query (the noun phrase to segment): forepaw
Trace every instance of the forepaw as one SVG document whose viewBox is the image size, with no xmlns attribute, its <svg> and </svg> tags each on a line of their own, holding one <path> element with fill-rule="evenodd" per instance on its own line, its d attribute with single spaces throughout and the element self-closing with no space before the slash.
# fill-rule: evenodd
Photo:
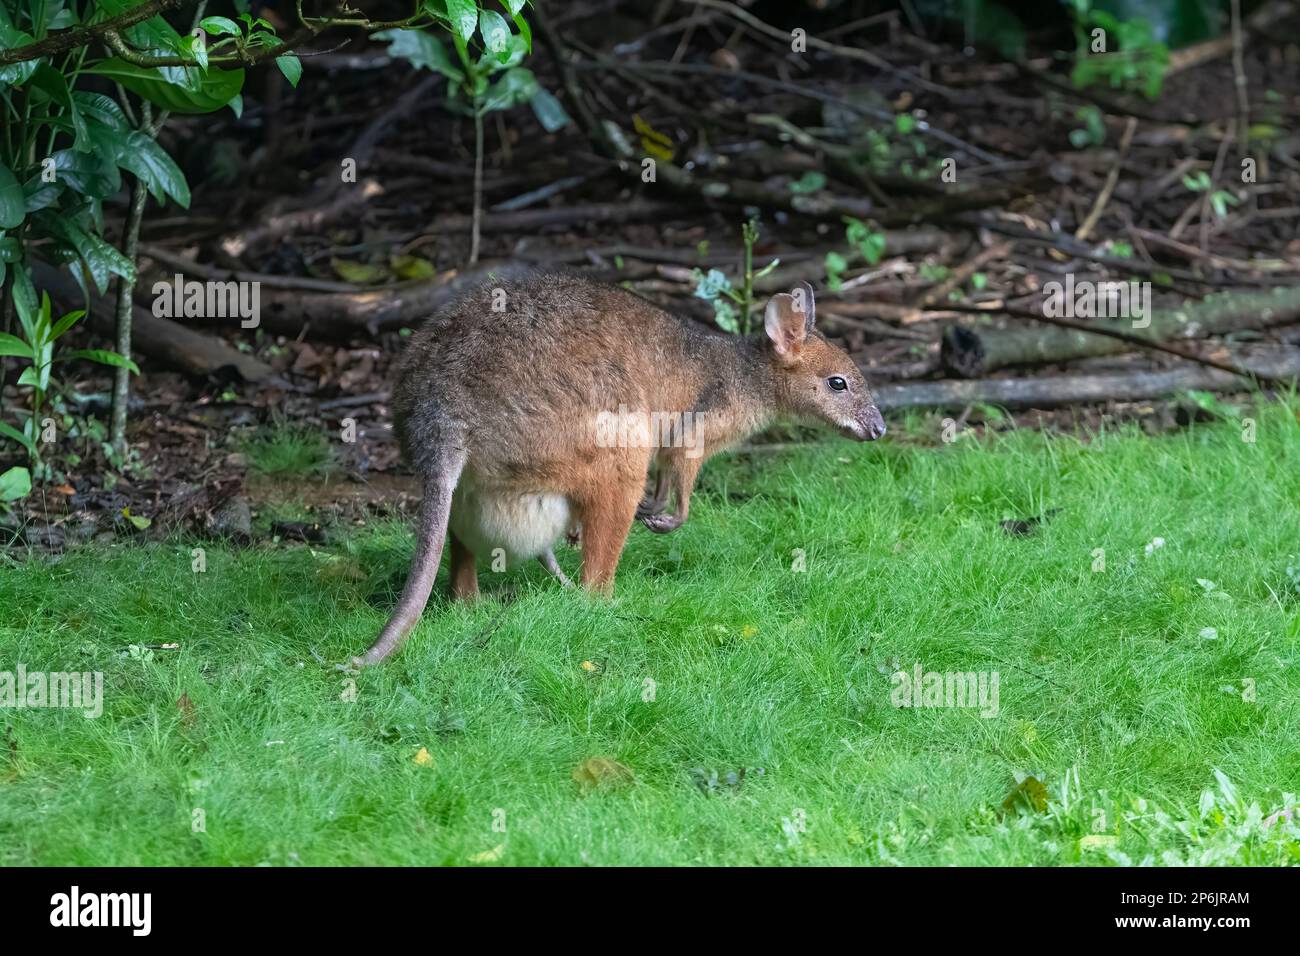
<svg viewBox="0 0 1300 956">
<path fill-rule="evenodd" d="M 660 512 L 655 514 L 640 516 L 642 523 L 650 530 L 655 533 L 664 534 L 674 531 L 683 524 L 684 519 L 677 515 Z"/>
<path fill-rule="evenodd" d="M 637 518 L 642 520 L 663 514 L 666 507 L 666 501 L 657 501 L 651 497 L 647 497 L 642 500 L 638 506 L 636 514 Z"/>
</svg>

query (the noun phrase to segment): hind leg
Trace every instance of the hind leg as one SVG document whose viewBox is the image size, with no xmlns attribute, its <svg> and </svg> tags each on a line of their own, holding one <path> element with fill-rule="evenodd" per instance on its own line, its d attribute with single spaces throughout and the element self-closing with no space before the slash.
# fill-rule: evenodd
<svg viewBox="0 0 1300 956">
<path fill-rule="evenodd" d="M 644 491 L 645 475 L 649 455 L 642 460 L 626 459 L 613 464 L 605 474 L 598 476 L 583 492 L 570 496 L 579 507 L 582 527 L 582 584 L 590 590 L 609 595 L 613 593 L 615 572 Z"/>
<path fill-rule="evenodd" d="M 479 595 L 476 561 L 476 556 L 459 539 L 453 531 L 450 535 L 451 549 L 451 571 L 450 591 L 453 599 L 467 603 L 471 603 L 477 599 Z"/>
</svg>

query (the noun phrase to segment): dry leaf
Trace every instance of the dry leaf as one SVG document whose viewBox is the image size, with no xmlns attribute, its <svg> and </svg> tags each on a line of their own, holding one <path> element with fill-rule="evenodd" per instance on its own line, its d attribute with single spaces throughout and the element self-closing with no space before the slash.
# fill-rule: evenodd
<svg viewBox="0 0 1300 956">
<path fill-rule="evenodd" d="M 615 787 L 630 784 L 634 779 L 633 770 L 613 758 L 603 757 L 592 757 L 583 761 L 572 771 L 572 778 L 584 793 L 598 789 Z"/>
<path fill-rule="evenodd" d="M 193 727 L 196 719 L 195 709 L 194 704 L 186 692 L 177 700 L 176 705 L 181 715 L 182 723 L 187 727 Z"/>
<path fill-rule="evenodd" d="M 426 747 L 421 747 L 414 757 L 414 763 L 420 766 L 432 766 L 434 762 L 429 751 Z"/>
<path fill-rule="evenodd" d="M 1027 807 L 1035 812 L 1044 813 L 1048 808 L 1048 790 L 1034 775 L 1026 775 L 1011 791 L 1003 801 L 1002 807 L 1005 812 L 1017 812 Z"/>
</svg>

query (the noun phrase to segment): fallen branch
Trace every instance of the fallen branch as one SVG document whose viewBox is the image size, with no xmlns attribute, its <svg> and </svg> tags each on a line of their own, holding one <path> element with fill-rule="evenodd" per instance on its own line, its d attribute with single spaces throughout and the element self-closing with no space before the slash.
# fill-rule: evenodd
<svg viewBox="0 0 1300 956">
<path fill-rule="evenodd" d="M 1248 380 L 1214 369 L 1186 365 L 1171 370 L 1091 375 L 1074 375 L 1028 378 L 957 380 L 879 386 L 873 390 L 878 405 L 885 410 L 921 407 L 962 408 L 974 403 L 985 403 L 1011 408 L 1044 407 L 1113 401 L 1135 401 L 1159 398 L 1182 390 L 1245 391 L 1251 387 Z M 1300 375 L 1300 353 L 1293 353 L 1251 363 L 1251 371 L 1256 377 L 1293 383 Z"/>
<path fill-rule="evenodd" d="M 373 197 L 383 192 L 383 188 L 376 180 L 368 179 L 341 193 L 338 198 L 323 207 L 305 209 L 270 216 L 258 225 L 227 235 L 220 240 L 219 247 L 228 256 L 237 259 L 250 249 L 288 235 L 306 231 L 318 230 L 326 224 L 339 220 Z"/>
<path fill-rule="evenodd" d="M 1122 353 L 1136 347 L 1157 348 L 1166 339 L 1194 339 L 1244 329 L 1257 329 L 1300 320 L 1300 285 L 1264 291 L 1214 294 L 1200 301 L 1190 300 L 1176 308 L 1152 309 L 1149 327 L 1139 333 L 1063 320 L 1058 328 L 1027 328 L 1005 329 L 952 326 L 945 331 L 941 353 L 944 368 L 952 375 L 976 379 L 1005 366 L 1063 362 L 1085 357 Z M 1014 310 L 1008 314 L 1043 322 L 1057 322 L 1027 310 Z M 952 309 L 977 313 L 1008 311 L 1003 309 L 981 310 L 953 304 Z M 1186 358 L 1194 357 L 1180 349 L 1172 352 Z"/>
<path fill-rule="evenodd" d="M 133 350 L 169 367 L 195 377 L 228 377 L 232 371 L 246 382 L 273 382 L 276 373 L 270 366 L 213 338 L 170 320 L 154 316 L 150 310 L 137 305 L 132 310 Z M 31 267 L 36 288 L 46 290 L 62 307 L 87 308 L 89 322 L 96 332 L 112 337 L 114 333 L 114 305 L 107 296 L 94 295 L 87 306 L 82 289 L 70 273 L 36 261 Z"/>
<path fill-rule="evenodd" d="M 452 277 L 404 283 L 352 293 L 309 294 L 264 290 L 261 295 L 261 326 L 275 333 L 296 336 L 307 330 L 314 337 L 341 339 L 359 335 L 374 336 L 406 326 L 417 326 L 457 295 L 482 283 L 495 279 L 506 281 L 524 276 L 533 271 L 532 267 L 518 263 L 487 264 Z"/>
</svg>

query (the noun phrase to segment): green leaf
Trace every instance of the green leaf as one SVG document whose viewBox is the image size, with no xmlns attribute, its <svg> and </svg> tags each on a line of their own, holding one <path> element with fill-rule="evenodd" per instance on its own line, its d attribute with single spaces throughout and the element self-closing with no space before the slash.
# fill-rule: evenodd
<svg viewBox="0 0 1300 956">
<path fill-rule="evenodd" d="M 14 228 L 21 224 L 26 216 L 25 199 L 22 187 L 7 166 L 0 164 L 0 228 L 7 229 Z"/>
<path fill-rule="evenodd" d="M 409 255 L 395 255 L 390 261 L 390 268 L 396 277 L 403 280 L 429 279 L 435 277 L 436 271 L 432 263 L 426 259 Z"/>
<path fill-rule="evenodd" d="M 187 35 L 181 39 L 179 55 L 185 58 L 193 60 L 198 66 L 201 71 L 206 71 L 208 67 L 208 55 L 206 41 L 202 35 Z"/>
<path fill-rule="evenodd" d="M 827 177 L 822 173 L 816 170 L 807 170 L 799 180 L 789 183 L 789 188 L 792 193 L 799 194 L 813 194 L 823 189 L 827 183 Z"/>
<path fill-rule="evenodd" d="M 29 89 L 38 90 L 51 101 L 62 107 L 71 125 L 77 147 L 84 150 L 89 148 L 86 138 L 85 125 L 71 94 L 67 81 L 61 72 L 43 62 L 32 76 Z"/>
<path fill-rule="evenodd" d="M 54 325 L 49 337 L 51 341 L 57 340 L 85 315 L 85 310 L 75 310 L 66 314 Z"/>
<path fill-rule="evenodd" d="M 7 86 L 22 86 L 34 73 L 41 64 L 39 58 L 0 67 L 0 88 Z M 24 46 L 34 42 L 34 38 L 26 32 L 16 29 L 10 23 L 0 23 L 0 49 L 8 50 Z"/>
<path fill-rule="evenodd" d="M 337 258 L 331 258 L 331 266 L 340 277 L 346 281 L 361 285 L 377 283 L 386 280 L 390 275 L 389 271 L 382 266 L 372 264 L 355 262 Z"/>
<path fill-rule="evenodd" d="M 514 68 L 503 74 L 501 78 L 491 85 L 483 97 L 480 107 L 483 113 L 505 109 L 518 104 L 530 101 L 540 89 L 532 72 L 524 68 Z"/>
<path fill-rule="evenodd" d="M 524 42 L 526 53 L 532 53 L 532 36 L 531 29 L 525 19 L 520 14 L 512 14 L 512 18 Z"/>
<path fill-rule="evenodd" d="M 156 15 L 128 28 L 125 33 L 131 45 L 168 54 L 179 54 L 181 50 L 181 36 L 161 15 Z M 141 5 L 144 0 L 96 0 L 96 5 L 109 16 L 116 16 Z"/>
<path fill-rule="evenodd" d="M 117 155 L 116 161 L 142 181 L 156 200 L 161 204 L 168 195 L 184 208 L 188 208 L 191 196 L 184 174 L 176 163 L 157 142 L 147 135 L 138 131 L 131 131 L 126 138 L 126 148 Z"/>
<path fill-rule="evenodd" d="M 83 117 L 87 120 L 96 122 L 111 129 L 127 129 L 130 125 L 120 106 L 108 96 L 102 94 L 83 91 L 73 91 L 72 98 Z"/>
<path fill-rule="evenodd" d="M 239 36 L 241 32 L 238 26 L 234 21 L 222 16 L 209 16 L 200 21 L 199 28 L 210 34 L 217 35 L 228 35 Z"/>
<path fill-rule="evenodd" d="M 275 62 L 280 70 L 292 87 L 296 88 L 302 74 L 302 64 L 298 57 L 293 55 L 284 55 L 275 58 Z"/>
<path fill-rule="evenodd" d="M 570 123 L 571 119 L 558 99 L 547 90 L 539 86 L 529 102 L 538 121 L 547 132 L 555 132 Z"/>
<path fill-rule="evenodd" d="M 36 294 L 28 269 L 24 267 L 13 269 L 10 293 L 20 322 L 29 339 L 33 339 L 34 317 L 38 309 Z"/>
<path fill-rule="evenodd" d="M 85 265 L 100 292 L 105 291 L 111 274 L 127 277 L 134 275 L 134 265 L 111 245 L 98 237 L 88 233 L 65 216 L 48 211 L 44 211 L 33 216 L 34 221 L 45 234 L 61 242 L 75 252 Z"/>
<path fill-rule="evenodd" d="M 31 478 L 30 473 L 26 467 L 15 466 L 0 474 L 0 501 L 15 501 L 28 495 L 31 490 Z M 27 441 L 29 452 L 34 453 L 34 445 Z M 8 425 L 2 427 L 8 430 Z"/>
<path fill-rule="evenodd" d="M 478 11 L 474 0 L 447 0 L 446 4 L 453 35 L 463 43 L 467 44 L 472 37 L 478 24 Z"/>
<path fill-rule="evenodd" d="M 423 31 L 415 29 L 393 29 L 374 33 L 374 38 L 389 41 L 388 54 L 393 57 L 405 59 L 418 69 L 425 68 L 438 72 L 455 82 L 460 83 L 465 77 L 463 71 L 458 68 L 450 58 L 442 44 L 433 36 Z"/>
<path fill-rule="evenodd" d="M 102 349 L 80 349 L 62 352 L 54 361 L 64 361 L 82 359 L 113 367 L 125 368 L 138 375 L 140 371 L 137 365 L 131 360 L 114 351 Z"/>
<path fill-rule="evenodd" d="M 485 9 L 479 12 L 479 29 L 483 38 L 485 50 L 502 61 L 509 59 L 511 32 L 504 18 L 494 11 Z"/>
<path fill-rule="evenodd" d="M 0 434 L 18 443 L 27 450 L 29 454 L 36 455 L 36 447 L 33 439 L 14 428 L 0 421 Z"/>
<path fill-rule="evenodd" d="M 527 4 L 527 0 L 501 0 L 502 4 L 512 17 L 518 16 Z"/>
<path fill-rule="evenodd" d="M 121 187 L 121 178 L 111 150 L 106 150 L 101 147 L 93 152 L 79 152 L 72 149 L 57 150 L 50 158 L 54 160 L 55 180 L 83 196 L 102 199 L 115 194 Z M 88 134 L 94 142 L 96 136 L 96 124 L 87 124 Z"/>
<path fill-rule="evenodd" d="M 118 58 L 111 58 L 87 68 L 84 72 L 102 76 L 112 80 L 154 104 L 180 114 L 199 114 L 213 112 L 227 105 L 241 92 L 245 72 L 241 69 L 230 70 L 209 69 L 200 76 L 188 77 L 184 86 L 168 77 L 185 76 L 190 73 L 197 74 L 197 70 L 180 68 L 171 72 L 133 65 Z"/>
<path fill-rule="evenodd" d="M 30 359 L 34 356 L 31 347 L 25 342 L 13 335 L 6 333 L 0 333 L 0 356 L 18 357 Z"/>
</svg>

